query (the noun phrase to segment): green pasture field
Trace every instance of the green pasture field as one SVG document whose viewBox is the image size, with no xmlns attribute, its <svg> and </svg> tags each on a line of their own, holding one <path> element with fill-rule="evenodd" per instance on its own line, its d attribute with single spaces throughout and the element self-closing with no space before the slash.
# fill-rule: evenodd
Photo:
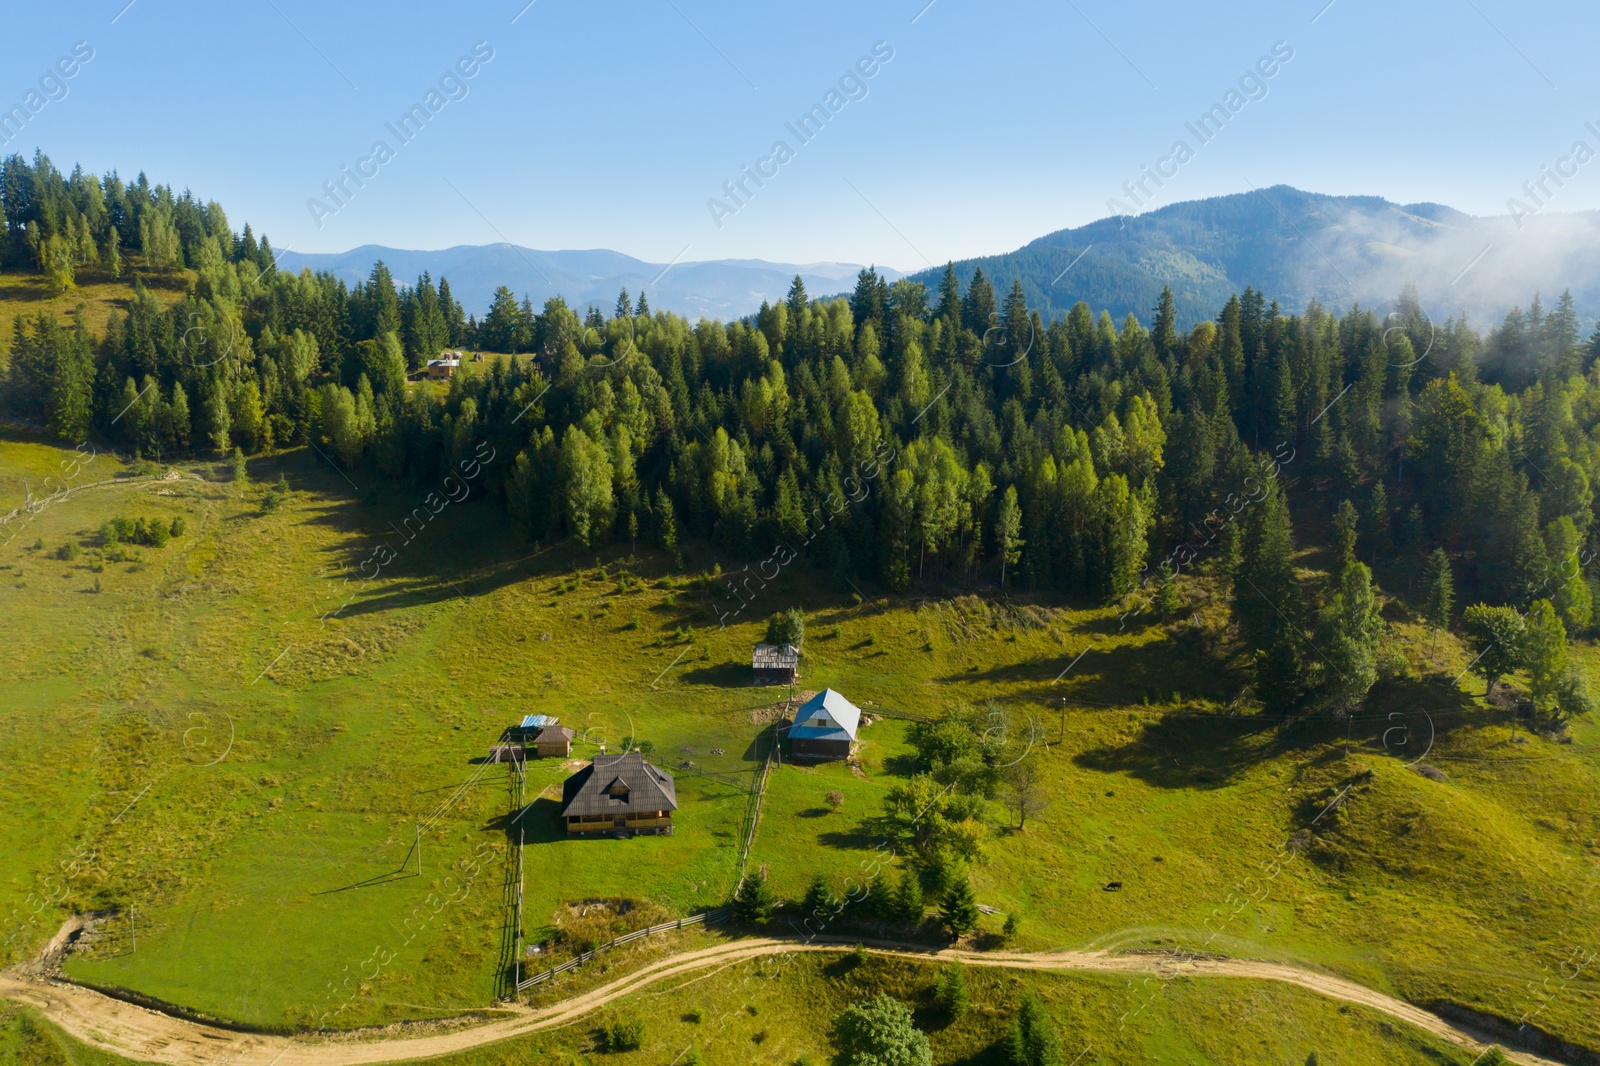
<svg viewBox="0 0 1600 1066">
<path fill-rule="evenodd" d="M 549 940 L 587 903 L 628 899 L 638 915 L 686 915 L 725 901 L 735 881 L 747 783 L 770 747 L 772 710 L 789 690 L 751 687 L 747 659 L 772 611 L 801 605 L 808 627 L 800 690 L 836 687 L 864 709 L 934 715 L 957 703 L 1001 705 L 1016 731 L 1031 717 L 1047 806 L 1018 831 L 1000 801 L 992 804 L 986 858 L 972 871 L 980 902 L 1021 918 L 1018 948 L 1174 946 L 1313 964 L 1417 1002 L 1454 1001 L 1600 1046 L 1600 986 L 1589 969 L 1544 1001 L 1529 991 L 1578 950 L 1600 951 L 1600 725 L 1578 722 L 1567 740 L 1529 735 L 1477 698 L 1483 687 L 1453 639 L 1434 640 L 1389 604 L 1412 668 L 1379 687 L 1354 721 L 1273 722 L 1233 707 L 1244 678 L 1209 643 L 1225 607 L 1208 581 L 1185 582 L 1195 620 L 1167 624 L 1047 598 L 838 591 L 795 564 L 721 629 L 733 599 L 695 576 L 731 562 L 693 544 L 686 574 L 655 553 L 516 545 L 492 504 L 457 503 L 409 535 L 399 525 L 431 487 L 374 486 L 300 450 L 250 462 L 250 484 L 233 484 L 223 464 L 183 464 L 178 481 L 125 478 L 45 506 L 0 552 L 0 592 L 10 667 L 1 677 L 0 919 L 5 962 L 31 956 L 73 912 L 112 911 L 64 965 L 67 975 L 258 1026 L 354 1025 L 446 1014 L 489 1003 L 506 988 L 514 834 L 526 832 L 524 927 L 531 943 Z M 861 767 L 783 765 L 773 771 L 750 861 L 792 897 L 818 872 L 843 880 L 886 839 L 881 796 L 915 768 L 908 722 L 880 718 L 864 730 Z M 571 764 L 531 761 L 521 820 L 506 768 L 480 763 L 503 729 L 530 711 L 556 715 L 580 732 L 573 763 L 632 736 L 677 777 L 680 805 L 673 836 L 622 841 L 564 839 L 554 799 Z M 0 513 L 71 452 L 12 434 L 0 440 Z M 100 524 L 116 516 L 187 519 L 187 534 L 112 562 L 99 543 Z M 263 487 L 285 476 L 292 491 L 277 510 L 263 510 Z M 1196 985 L 1196 1012 L 1231 1008 Z M 380 542 L 395 549 L 392 563 L 371 565 Z M 1282 850 L 1307 829 L 1307 850 Z"/>
</svg>

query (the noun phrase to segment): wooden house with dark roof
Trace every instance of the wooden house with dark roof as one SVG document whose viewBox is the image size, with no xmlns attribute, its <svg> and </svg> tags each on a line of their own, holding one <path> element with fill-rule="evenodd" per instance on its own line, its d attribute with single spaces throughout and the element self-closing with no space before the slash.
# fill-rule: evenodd
<svg viewBox="0 0 1600 1066">
<path fill-rule="evenodd" d="M 672 812 L 677 809 L 674 778 L 645 760 L 639 751 L 630 751 L 622 754 L 597 756 L 591 764 L 569 777 L 564 784 L 562 814 L 568 834 L 627 836 L 639 834 L 662 835 L 672 833 Z"/>
</svg>

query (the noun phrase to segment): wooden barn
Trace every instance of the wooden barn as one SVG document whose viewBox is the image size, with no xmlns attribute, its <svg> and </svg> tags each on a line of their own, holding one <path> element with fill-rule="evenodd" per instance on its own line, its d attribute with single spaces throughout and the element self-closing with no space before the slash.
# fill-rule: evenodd
<svg viewBox="0 0 1600 1066">
<path fill-rule="evenodd" d="M 630 751 L 622 754 L 597 756 L 592 763 L 567 779 L 564 785 L 562 814 L 568 835 L 604 835 L 609 836 L 664 835 L 672 833 L 672 812 L 677 809 L 674 778 L 645 760 L 639 751 Z"/>
<path fill-rule="evenodd" d="M 570 728 L 552 724 L 542 728 L 533 739 L 533 747 L 539 757 L 567 757 L 570 753 L 574 731 Z"/>
<path fill-rule="evenodd" d="M 849 757 L 857 737 L 861 716 L 860 709 L 833 689 L 825 689 L 801 705 L 789 730 L 792 757 L 798 759 L 844 759 Z"/>
<path fill-rule="evenodd" d="M 795 683 L 798 677 L 799 650 L 794 644 L 757 644 L 753 652 L 752 663 L 756 685 L 778 685 Z"/>
</svg>

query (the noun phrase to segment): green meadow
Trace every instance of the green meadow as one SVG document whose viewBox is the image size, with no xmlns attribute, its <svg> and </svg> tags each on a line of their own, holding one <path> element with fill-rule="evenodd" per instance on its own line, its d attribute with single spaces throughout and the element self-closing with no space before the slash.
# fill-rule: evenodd
<svg viewBox="0 0 1600 1066">
<path fill-rule="evenodd" d="M 836 687 L 868 713 L 859 766 L 778 764 L 771 772 L 750 861 L 793 899 L 818 872 L 840 883 L 886 853 L 882 797 L 916 769 L 913 724 L 878 711 L 937 716 L 952 706 L 997 704 L 1038 754 L 1045 805 L 1021 830 L 996 800 L 973 878 L 980 902 L 1021 921 L 1014 946 L 1196 949 L 1317 966 L 1417 1003 L 1454 1002 L 1600 1046 L 1600 982 L 1558 976 L 1574 950 L 1600 951 L 1600 724 L 1578 721 L 1566 738 L 1530 736 L 1485 702 L 1458 644 L 1423 631 L 1397 599 L 1385 608 L 1409 661 L 1352 720 L 1273 721 L 1233 704 L 1245 678 L 1216 648 L 1224 607 L 1205 578 L 1184 584 L 1191 607 L 1170 624 L 1045 597 L 842 590 L 794 564 L 721 629 L 726 583 L 702 577 L 732 563 L 692 544 L 684 571 L 657 553 L 515 544 L 492 503 L 453 503 L 418 532 L 397 527 L 430 488 L 356 484 L 307 449 L 251 461 L 244 485 L 221 465 L 187 464 L 169 481 L 102 455 L 71 483 L 89 485 L 0 531 L 0 584 L 10 667 L 0 679 L 0 761 L 8 770 L 0 835 L 0 906 L 7 963 L 31 957 L 73 913 L 106 912 L 62 966 L 67 976 L 256 1026 L 348 1026 L 444 1016 L 493 1003 L 511 974 L 516 842 L 524 843 L 523 928 L 540 968 L 596 935 L 719 906 L 735 888 L 748 786 L 771 746 L 774 712 L 789 690 L 750 686 L 748 656 L 772 611 L 800 605 L 808 624 L 799 690 Z M 984 1062 L 1020 981 L 1038 989 L 1105 1062 L 1300 1061 L 1319 1046 L 1341 1049 L 1340 1062 L 1456 1061 L 1421 1037 L 1302 992 L 1234 982 L 1177 982 L 1140 1031 L 1114 1034 L 1126 982 L 984 972 L 984 1006 L 934 1038 L 942 1062 Z M 672 837 L 568 841 L 558 819 L 561 781 L 587 757 L 631 738 L 676 775 L 680 808 Z M 821 964 L 775 981 L 739 1036 L 700 1043 L 710 1062 L 787 1061 L 824 1050 L 819 1028 L 781 1003 L 813 995 L 824 1018 L 867 980 Z M 532 712 L 555 715 L 580 733 L 571 758 L 529 761 L 524 810 L 506 767 L 482 762 L 503 729 Z M 700 1030 L 679 1016 L 746 993 L 712 980 L 646 994 L 655 1023 L 649 1053 L 617 1061 L 665 1061 Z M 0 440 L 0 514 L 15 508 L 73 453 L 14 433 Z M 166 546 L 109 552 L 98 531 L 116 516 L 187 524 Z M 578 1030 L 516 1046 L 527 1062 L 582 1053 L 590 1037 Z M 930 978 L 915 967 L 873 962 L 869 980 L 913 998 Z M 539 990 L 547 998 L 591 979 L 579 973 Z M 275 508 L 266 493 L 282 477 L 290 491 Z"/>
</svg>

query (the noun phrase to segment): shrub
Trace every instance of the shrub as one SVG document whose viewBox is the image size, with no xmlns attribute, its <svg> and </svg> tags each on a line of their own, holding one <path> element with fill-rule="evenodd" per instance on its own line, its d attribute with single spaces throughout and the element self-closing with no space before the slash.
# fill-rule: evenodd
<svg viewBox="0 0 1600 1066">
<path fill-rule="evenodd" d="M 1003 928 L 1003 933 L 1005 937 L 1012 938 L 1018 933 L 1020 925 L 1020 920 L 1017 913 L 1013 912 L 1007 915 Z"/>
<path fill-rule="evenodd" d="M 792 644 L 798 647 L 803 644 L 805 626 L 803 612 L 797 608 L 790 608 L 774 615 L 769 619 L 766 634 L 766 644 Z"/>
<path fill-rule="evenodd" d="M 172 537 L 181 537 L 186 533 L 187 525 L 186 519 L 180 515 L 173 518 L 170 527 L 170 533 Z"/>
<path fill-rule="evenodd" d="M 641 1018 L 617 1016 L 605 1022 L 601 1031 L 601 1042 L 606 1051 L 619 1052 L 637 1050 L 642 1047 L 645 1037 L 645 1023 Z"/>
<path fill-rule="evenodd" d="M 56 556 L 59 560 L 70 561 L 77 559 L 81 553 L 80 546 L 77 541 L 67 541 L 61 547 L 57 549 Z"/>
<path fill-rule="evenodd" d="M 845 1066 L 888 1064 L 895 1066 L 932 1066 L 932 1055 L 927 1036 L 915 1027 L 910 1008 L 887 994 L 879 994 L 873 1001 L 849 1007 L 833 1019 L 834 1033 L 844 1053 L 842 1057 Z"/>
<path fill-rule="evenodd" d="M 831 790 L 825 795 L 825 800 L 831 810 L 837 812 L 841 809 L 844 804 L 845 798 L 843 792 L 836 790 Z"/>
</svg>

